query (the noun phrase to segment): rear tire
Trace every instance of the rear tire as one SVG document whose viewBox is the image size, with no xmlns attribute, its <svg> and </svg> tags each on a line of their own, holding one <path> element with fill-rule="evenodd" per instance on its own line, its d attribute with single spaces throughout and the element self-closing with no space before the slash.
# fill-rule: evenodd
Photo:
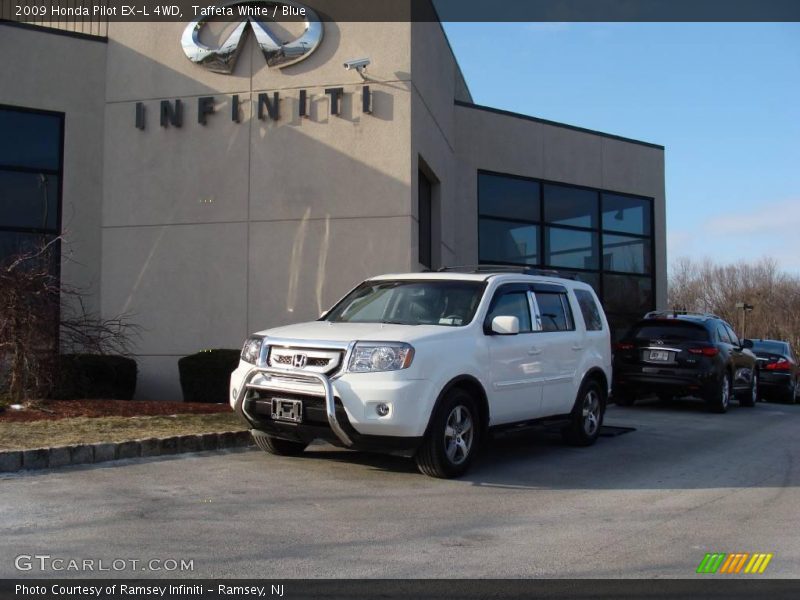
<svg viewBox="0 0 800 600">
<path fill-rule="evenodd" d="M 710 409 L 714 412 L 721 414 L 726 412 L 730 404 L 730 399 L 732 395 L 732 389 L 730 375 L 726 370 L 723 375 L 718 385 L 714 391 L 706 397 L 706 401 Z"/>
<path fill-rule="evenodd" d="M 463 475 L 469 467 L 476 452 L 481 432 L 481 424 L 476 402 L 472 395 L 464 390 L 456 388 L 447 393 L 434 414 L 429 430 L 415 456 L 417 467 L 423 474 L 437 478 L 451 478 Z"/>
<path fill-rule="evenodd" d="M 257 447 L 270 454 L 280 456 L 295 456 L 301 454 L 309 444 L 300 442 L 296 442 L 275 437 L 257 430 L 251 430 L 251 434 Z"/>
<path fill-rule="evenodd" d="M 589 379 L 583 383 L 579 391 L 570 417 L 572 423 L 561 431 L 565 441 L 571 445 L 578 446 L 589 446 L 595 443 L 601 428 L 605 410 L 606 399 L 601 385 L 594 379 Z"/>
</svg>

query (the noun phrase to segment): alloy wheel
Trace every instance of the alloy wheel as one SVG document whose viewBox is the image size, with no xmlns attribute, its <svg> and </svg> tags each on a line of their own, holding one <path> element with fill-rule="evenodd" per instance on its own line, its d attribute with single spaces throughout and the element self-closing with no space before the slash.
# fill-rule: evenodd
<svg viewBox="0 0 800 600">
<path fill-rule="evenodd" d="M 591 437 L 596 433 L 599 427 L 600 419 L 600 399 L 598 393 L 594 390 L 589 390 L 584 397 L 582 408 L 583 428 L 586 435 Z"/>
<path fill-rule="evenodd" d="M 444 436 L 445 450 L 448 460 L 454 465 L 460 465 L 466 460 L 470 453 L 474 438 L 474 433 L 473 420 L 469 410 L 464 405 L 458 405 L 453 408 L 448 416 L 445 427 Z"/>
</svg>

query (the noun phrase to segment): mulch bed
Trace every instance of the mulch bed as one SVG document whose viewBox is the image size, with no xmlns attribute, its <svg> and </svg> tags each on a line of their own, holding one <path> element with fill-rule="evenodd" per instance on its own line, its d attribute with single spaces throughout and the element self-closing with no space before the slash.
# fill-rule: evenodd
<svg viewBox="0 0 800 600">
<path fill-rule="evenodd" d="M 217 404 L 153 401 L 95 400 L 62 400 L 58 401 L 41 401 L 36 408 L 26 408 L 22 410 L 12 410 L 8 408 L 0 413 L 0 422 L 26 422 L 81 417 L 98 417 L 119 416 L 123 417 L 168 415 L 181 414 L 209 414 L 231 412 L 229 404 Z"/>
</svg>

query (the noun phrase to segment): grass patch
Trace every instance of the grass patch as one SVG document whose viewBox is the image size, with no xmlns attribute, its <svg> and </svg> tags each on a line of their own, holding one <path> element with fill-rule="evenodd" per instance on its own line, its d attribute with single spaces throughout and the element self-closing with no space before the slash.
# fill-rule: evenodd
<svg viewBox="0 0 800 600">
<path fill-rule="evenodd" d="M 212 414 L 186 414 L 167 416 L 72 418 L 26 422 L 0 422 L 0 450 L 14 450 L 104 442 L 118 442 L 155 437 L 165 437 L 226 431 L 240 431 L 248 428 L 233 412 Z"/>
</svg>

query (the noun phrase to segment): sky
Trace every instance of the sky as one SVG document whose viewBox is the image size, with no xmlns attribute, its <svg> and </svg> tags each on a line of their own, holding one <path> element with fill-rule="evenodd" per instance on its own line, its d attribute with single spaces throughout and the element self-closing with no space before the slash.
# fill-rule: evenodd
<svg viewBox="0 0 800 600">
<path fill-rule="evenodd" d="M 772 256 L 784 270 L 800 275 L 800 23 L 443 23 L 475 103 L 665 145 L 668 263 L 681 256 L 726 263 Z"/>
</svg>

